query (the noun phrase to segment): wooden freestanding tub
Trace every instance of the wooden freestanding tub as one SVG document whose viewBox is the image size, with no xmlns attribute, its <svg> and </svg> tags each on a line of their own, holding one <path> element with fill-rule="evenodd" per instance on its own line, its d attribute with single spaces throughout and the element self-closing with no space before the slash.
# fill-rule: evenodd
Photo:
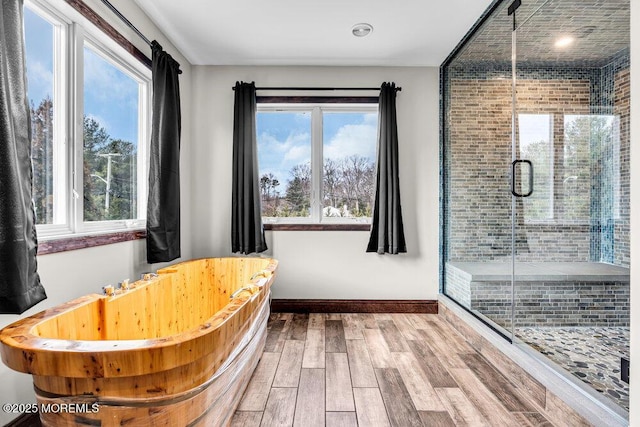
<svg viewBox="0 0 640 427">
<path fill-rule="evenodd" d="M 269 297 L 278 261 L 262 258 L 214 258 L 189 261 L 165 268 L 109 296 L 91 294 L 16 322 L 0 331 L 2 361 L 14 370 L 32 374 L 42 423 L 46 426 L 150 426 L 222 426 L 228 424 L 263 350 L 269 313 Z"/>
</svg>

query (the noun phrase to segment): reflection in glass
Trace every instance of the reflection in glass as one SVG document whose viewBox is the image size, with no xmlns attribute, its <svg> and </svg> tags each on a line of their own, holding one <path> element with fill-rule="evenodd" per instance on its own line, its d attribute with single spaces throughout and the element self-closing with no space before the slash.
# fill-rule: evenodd
<svg viewBox="0 0 640 427">
<path fill-rule="evenodd" d="M 526 221 L 546 220 L 553 218 L 553 184 L 554 162 L 553 139 L 553 116 L 549 114 L 519 114 L 518 118 L 520 142 L 520 158 L 529 160 L 533 163 L 534 183 L 534 190 L 531 196 L 523 199 Z M 530 190 L 527 175 L 532 172 L 526 167 L 519 176 L 521 177 L 521 194 L 525 194 Z"/>
</svg>

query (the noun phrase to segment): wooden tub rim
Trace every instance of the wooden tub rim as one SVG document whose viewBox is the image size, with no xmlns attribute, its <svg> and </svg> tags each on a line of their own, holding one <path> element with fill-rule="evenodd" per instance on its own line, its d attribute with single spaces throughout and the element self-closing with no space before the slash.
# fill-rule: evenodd
<svg viewBox="0 0 640 427">
<path fill-rule="evenodd" d="M 239 356 L 245 353 L 248 348 L 254 344 L 254 339 L 257 335 L 260 327 L 265 327 L 269 318 L 268 313 L 260 324 L 255 324 L 250 330 L 251 333 L 247 340 L 243 342 L 233 350 L 225 362 L 213 375 L 204 382 L 191 389 L 180 392 L 172 395 L 162 396 L 147 396 L 143 398 L 135 397 L 119 397 L 86 395 L 62 395 L 42 390 L 34 384 L 34 389 L 38 395 L 47 398 L 67 398 L 71 397 L 88 402 L 104 405 L 116 406 L 153 407 L 159 405 L 164 405 L 181 402 L 194 396 L 205 390 L 210 386 L 232 366 Z M 258 311 L 258 320 L 268 305 L 268 300 L 265 299 Z"/>
<path fill-rule="evenodd" d="M 102 360 L 102 374 L 94 372 L 92 377 L 101 378 L 127 377 L 148 374 L 150 370 L 141 370 L 121 372 L 105 369 L 106 364 L 118 364 L 117 356 L 124 351 L 130 352 L 123 358 L 130 359 L 131 352 L 146 352 L 147 358 L 153 358 L 154 353 L 161 353 L 168 348 L 187 345 L 192 342 L 197 347 L 198 341 L 206 339 L 217 329 L 223 325 L 257 296 L 259 292 L 250 294 L 243 292 L 202 323 L 182 332 L 164 337 L 134 340 L 73 340 L 43 337 L 34 333 L 33 329 L 40 324 L 82 306 L 103 299 L 118 298 L 124 294 L 111 296 L 95 294 L 86 295 L 35 314 L 15 322 L 0 331 L 0 355 L 4 363 L 12 369 L 30 374 L 76 378 L 84 378 L 59 365 L 53 374 L 52 369 L 32 368 L 25 369 L 20 357 L 9 357 L 10 353 L 21 352 L 23 358 L 32 357 L 36 358 L 40 355 L 63 353 L 81 357 L 89 357 L 93 360 Z M 278 262 L 270 258 L 261 258 L 269 261 L 268 265 L 259 271 L 269 272 L 269 277 L 255 278 L 246 285 L 255 285 L 260 291 L 269 290 L 274 280 Z M 164 362 L 154 366 L 153 371 L 157 372 L 175 368 L 192 362 L 205 355 L 195 352 L 189 352 L 190 358 L 182 358 L 179 363 L 169 363 L 160 358 Z M 244 259 L 239 257 L 226 257 L 224 258 L 201 258 L 187 261 L 158 270 L 159 275 L 170 274 L 175 266 L 208 259 L 233 260 Z M 161 278 L 157 277 L 147 281 L 148 286 Z"/>
</svg>

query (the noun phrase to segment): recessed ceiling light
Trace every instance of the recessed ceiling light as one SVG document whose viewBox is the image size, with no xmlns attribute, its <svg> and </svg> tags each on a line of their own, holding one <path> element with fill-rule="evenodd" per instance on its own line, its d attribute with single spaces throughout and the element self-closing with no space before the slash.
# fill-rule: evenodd
<svg viewBox="0 0 640 427">
<path fill-rule="evenodd" d="M 563 48 L 567 47 L 573 43 L 574 42 L 574 38 L 570 36 L 565 36 L 556 40 L 555 45 L 556 48 Z"/>
<path fill-rule="evenodd" d="M 354 36 L 359 37 L 364 37 L 368 35 L 373 31 L 373 27 L 370 24 L 366 23 L 361 23 L 354 25 L 352 28 L 352 32 Z"/>
</svg>

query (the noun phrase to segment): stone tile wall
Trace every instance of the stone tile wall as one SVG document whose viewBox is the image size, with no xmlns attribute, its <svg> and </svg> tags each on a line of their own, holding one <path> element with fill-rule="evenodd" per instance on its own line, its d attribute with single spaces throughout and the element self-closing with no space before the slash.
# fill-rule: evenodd
<svg viewBox="0 0 640 427">
<path fill-rule="evenodd" d="M 615 100 L 614 111 L 620 118 L 620 148 L 619 157 L 620 179 L 619 210 L 614 215 L 615 222 L 614 225 L 614 254 L 612 262 L 617 265 L 630 266 L 630 168 L 630 74 L 628 68 L 616 73 L 615 78 Z"/>
<path fill-rule="evenodd" d="M 518 281 L 516 290 L 515 327 L 540 326 L 558 327 L 577 326 L 605 327 L 610 326 L 628 327 L 630 317 L 630 289 L 629 282 L 572 282 Z M 470 282 L 471 308 L 480 312 L 505 328 L 510 328 L 511 308 L 510 300 L 511 290 L 511 282 L 503 281 L 497 282 Z"/>
<path fill-rule="evenodd" d="M 445 270 L 447 289 L 447 295 L 454 299 L 465 307 L 470 309 L 471 305 L 471 296 L 470 279 L 468 275 L 458 268 L 453 268 L 449 265 L 445 265 Z"/>
<path fill-rule="evenodd" d="M 630 285 L 628 281 L 578 281 L 540 280 L 534 281 L 517 280 L 516 285 L 515 327 L 540 326 L 581 326 L 604 327 L 609 326 L 628 327 L 630 319 Z M 454 266 L 446 264 L 447 294 L 465 307 L 479 312 L 507 330 L 511 328 L 511 280 L 491 280 L 483 281 L 473 280 L 469 274 Z"/>
</svg>

